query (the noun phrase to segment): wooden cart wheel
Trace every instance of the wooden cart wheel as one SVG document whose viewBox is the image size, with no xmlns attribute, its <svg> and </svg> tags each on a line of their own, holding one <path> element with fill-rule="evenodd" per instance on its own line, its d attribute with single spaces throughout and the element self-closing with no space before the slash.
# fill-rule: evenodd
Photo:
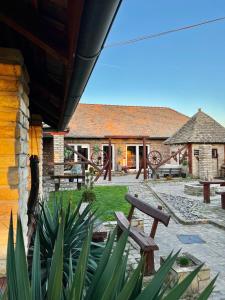
<svg viewBox="0 0 225 300">
<path fill-rule="evenodd" d="M 154 151 L 150 151 L 149 155 L 148 153 L 148 158 L 150 162 L 152 165 L 156 165 L 160 164 L 162 160 L 162 156 L 160 152 L 156 150 L 152 150 Z"/>
</svg>

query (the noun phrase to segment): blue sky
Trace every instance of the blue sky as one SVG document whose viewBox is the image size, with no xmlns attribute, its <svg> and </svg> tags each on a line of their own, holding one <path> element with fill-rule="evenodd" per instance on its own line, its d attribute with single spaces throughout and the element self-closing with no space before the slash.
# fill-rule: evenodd
<svg viewBox="0 0 225 300">
<path fill-rule="evenodd" d="M 158 38 L 144 41 L 134 44 L 120 47 L 104 49 L 97 63 L 81 100 L 84 103 L 97 103 L 129 105 L 165 106 L 173 108 L 191 117 L 199 107 L 225 126 L 225 20 L 191 30 L 183 31 Z M 120 10 L 109 35 L 106 43 L 110 43 L 131 38 L 142 35 L 160 32 L 214 18 L 225 16 L 225 0 L 123 0 Z"/>
</svg>

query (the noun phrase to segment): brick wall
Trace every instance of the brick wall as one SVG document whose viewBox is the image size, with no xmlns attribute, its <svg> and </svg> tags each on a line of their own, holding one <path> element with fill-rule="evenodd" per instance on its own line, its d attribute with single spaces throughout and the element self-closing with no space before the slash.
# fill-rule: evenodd
<svg viewBox="0 0 225 300">
<path fill-rule="evenodd" d="M 141 145 L 143 144 L 142 140 L 134 139 L 114 139 L 112 140 L 112 144 L 114 147 L 114 158 L 113 156 L 115 169 L 116 171 L 117 169 L 119 161 L 121 165 L 126 165 L 126 146 L 129 145 Z M 93 150 L 94 145 L 98 145 L 102 150 L 102 144 L 107 145 L 108 143 L 108 139 L 81 139 L 65 138 L 66 143 L 71 144 L 84 144 L 89 145 L 90 149 L 90 153 L 92 153 L 92 148 Z M 162 155 L 163 159 L 167 158 L 169 156 L 170 152 L 170 148 L 168 145 L 164 145 L 164 140 L 146 140 L 146 145 L 150 147 L 150 151 L 153 150 L 158 150 Z"/>
<path fill-rule="evenodd" d="M 43 163 L 44 161 L 43 168 L 43 175 L 46 176 L 50 174 L 53 174 L 53 167 L 49 166 L 49 164 L 54 162 L 53 143 L 53 138 L 44 138 L 43 141 Z"/>
</svg>

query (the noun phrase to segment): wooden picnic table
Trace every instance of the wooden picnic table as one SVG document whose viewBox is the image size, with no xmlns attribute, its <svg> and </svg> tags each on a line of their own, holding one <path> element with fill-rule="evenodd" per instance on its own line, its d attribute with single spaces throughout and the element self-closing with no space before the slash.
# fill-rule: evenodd
<svg viewBox="0 0 225 300">
<path fill-rule="evenodd" d="M 223 180 L 216 180 L 208 181 L 200 180 L 199 183 L 203 185 L 203 191 L 204 201 L 202 202 L 206 203 L 210 203 L 210 185 L 215 184 L 219 184 L 221 186 L 225 186 L 225 181 Z"/>
<path fill-rule="evenodd" d="M 54 175 L 50 177 L 54 179 L 55 181 L 56 179 L 55 184 L 55 191 L 58 191 L 60 187 L 61 179 L 74 179 L 72 180 L 76 179 L 77 185 L 77 189 L 80 190 L 81 188 L 82 183 L 79 182 L 79 179 L 82 179 L 83 184 L 85 180 L 85 175 L 79 174 L 81 175 L 77 174 L 67 174 L 65 175 Z"/>
</svg>

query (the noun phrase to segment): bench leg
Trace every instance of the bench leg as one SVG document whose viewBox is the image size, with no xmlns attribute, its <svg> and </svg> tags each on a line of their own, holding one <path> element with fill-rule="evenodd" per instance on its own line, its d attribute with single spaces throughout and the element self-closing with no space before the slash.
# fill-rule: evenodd
<svg viewBox="0 0 225 300">
<path fill-rule="evenodd" d="M 82 184 L 79 182 L 77 182 L 77 189 L 80 190 L 81 190 L 81 188 Z"/>
<path fill-rule="evenodd" d="M 221 195 L 221 205 L 222 209 L 224 209 L 225 211 L 225 195 Z"/>
<path fill-rule="evenodd" d="M 154 251 L 150 251 L 148 252 L 144 252 L 145 261 L 144 272 L 144 276 L 149 276 L 155 273 L 154 260 Z"/>
<path fill-rule="evenodd" d="M 56 180 L 55 181 L 55 191 L 59 191 L 60 185 L 60 179 Z"/>
<path fill-rule="evenodd" d="M 117 241 L 118 241 L 123 232 L 119 226 L 117 226 Z"/>
</svg>

